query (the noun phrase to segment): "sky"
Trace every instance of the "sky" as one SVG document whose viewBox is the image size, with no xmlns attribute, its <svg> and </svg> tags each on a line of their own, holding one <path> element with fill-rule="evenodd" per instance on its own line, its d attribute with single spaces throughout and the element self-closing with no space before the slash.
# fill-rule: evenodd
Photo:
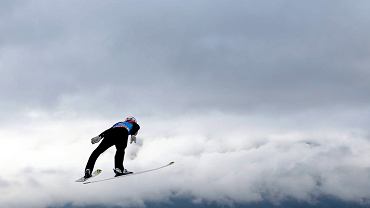
<svg viewBox="0 0 370 208">
<path fill-rule="evenodd" d="M 369 2 L 364 0 L 355 1 L 335 0 L 320 1 L 264 0 L 237 0 L 233 1 L 211 0 L 106 1 L 34 0 L 1 0 L 0 5 L 0 163 L 0 207 L 85 207 L 97 205 L 104 207 L 150 207 L 152 203 L 173 203 L 174 207 L 183 205 L 177 201 L 185 199 L 195 206 L 242 206 L 253 203 L 266 203 L 277 205 L 287 200 L 292 200 L 313 205 L 328 196 L 341 202 L 367 206 L 370 202 L 370 105 L 370 53 Z M 97 147 L 89 140 L 128 115 L 134 115 L 141 127 L 136 144 L 129 145 L 126 150 L 125 167 L 133 171 L 140 171 L 176 161 L 174 166 L 159 171 L 112 182 L 84 185 L 73 182 L 82 175 L 89 155 Z M 113 160 L 115 149 L 111 148 L 98 159 L 96 166 L 104 170 L 100 178 L 113 176 Z"/>
</svg>

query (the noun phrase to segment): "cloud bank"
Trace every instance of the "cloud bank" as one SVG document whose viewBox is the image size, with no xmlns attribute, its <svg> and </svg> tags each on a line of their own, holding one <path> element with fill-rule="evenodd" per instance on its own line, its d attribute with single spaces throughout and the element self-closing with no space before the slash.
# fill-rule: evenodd
<svg viewBox="0 0 370 208">
<path fill-rule="evenodd" d="M 57 1 L 51 4 L 38 1 L 8 1 L 4 6 L 0 27 L 3 31 L 0 44 L 1 81 L 2 107 L 4 112 L 25 111 L 35 108 L 52 112 L 61 108 L 77 112 L 82 115 L 90 114 L 96 109 L 101 114 L 112 116 L 123 110 L 151 114 L 157 112 L 173 114 L 210 109 L 243 113 L 269 110 L 273 112 L 298 112 L 315 108 L 328 108 L 337 107 L 363 108 L 370 99 L 365 90 L 369 88 L 368 57 L 369 16 L 366 12 L 369 5 L 365 0 L 351 3 L 345 1 L 327 2 L 316 1 L 306 2 L 277 1 L 273 3 L 265 1 L 240 1 L 229 3 L 218 1 L 206 1 L 202 3 L 194 1 L 183 2 L 175 1 L 144 2 L 90 1 L 75 2 Z"/>
<path fill-rule="evenodd" d="M 103 124 L 110 122 L 61 121 L 61 125 L 49 125 L 40 136 L 29 131 L 36 130 L 26 128 L 16 135 L 8 135 L 12 140 L 1 148 L 2 157 L 13 158 L 1 162 L 7 168 L 1 178 L 2 197 L 0 203 L 8 207 L 26 206 L 33 207 L 60 206 L 69 203 L 79 206 L 94 204 L 104 204 L 108 206 L 144 206 L 149 202 L 168 202 L 173 198 L 191 198 L 194 203 L 216 203 L 222 205 L 228 205 L 268 201 L 276 204 L 291 198 L 306 202 L 313 203 L 324 195 L 358 203 L 367 203 L 370 195 L 368 190 L 369 166 L 369 137 L 362 131 L 345 129 L 333 131 L 328 129 L 297 131 L 274 125 L 261 127 L 256 120 L 216 113 L 201 117 L 184 117 L 173 122 L 158 122 L 157 125 L 148 126 L 139 138 L 141 142 L 129 146 L 126 152 L 126 168 L 137 171 L 155 167 L 170 161 L 176 161 L 176 166 L 153 173 L 102 183 L 82 185 L 72 181 L 81 175 L 88 156 L 95 146 L 89 144 L 89 136 L 97 133 L 96 129 L 102 128 Z M 103 169 L 102 177 L 112 176 L 114 147 L 100 157 L 96 166 Z M 226 119 L 231 126 L 227 131 L 222 131 Z M 142 123 L 156 123 L 143 118 Z M 57 132 L 69 132 L 59 136 Z M 18 151 L 13 151 L 16 145 Z"/>
</svg>

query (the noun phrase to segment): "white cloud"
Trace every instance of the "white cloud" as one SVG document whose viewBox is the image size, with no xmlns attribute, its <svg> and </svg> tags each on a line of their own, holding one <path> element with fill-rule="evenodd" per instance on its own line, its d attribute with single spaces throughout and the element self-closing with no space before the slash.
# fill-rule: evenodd
<svg viewBox="0 0 370 208">
<path fill-rule="evenodd" d="M 279 201 L 288 197 L 309 201 L 320 195 L 330 195 L 346 200 L 360 201 L 370 197 L 368 178 L 370 171 L 370 143 L 363 132 L 344 129 L 334 131 L 322 129 L 318 131 L 277 128 L 267 120 L 265 127 L 258 124 L 254 125 L 250 117 L 226 115 L 219 113 L 214 113 L 201 116 L 191 115 L 171 121 L 157 121 L 157 119 L 139 118 L 142 128 L 138 144 L 129 145 L 126 156 L 126 168 L 136 171 L 154 167 L 174 160 L 176 166 L 156 172 L 108 182 L 86 185 L 75 183 L 75 179 L 81 176 L 88 156 L 95 147 L 89 143 L 89 139 L 104 130 L 114 121 L 100 120 L 64 120 L 54 121 L 46 120 L 1 132 L 1 141 L 4 145 L 0 147 L 2 166 L 8 167 L 2 171 L 0 188 L 2 195 L 0 202 L 3 206 L 12 207 L 22 206 L 35 207 L 71 202 L 77 204 L 143 205 L 145 201 L 160 201 L 167 200 L 171 197 L 191 197 L 196 201 L 211 201 L 225 204 L 250 202 L 264 200 Z M 103 169 L 102 177 L 112 176 L 114 146 L 99 158 L 96 166 Z M 228 121 L 226 126 L 221 121 Z"/>
</svg>

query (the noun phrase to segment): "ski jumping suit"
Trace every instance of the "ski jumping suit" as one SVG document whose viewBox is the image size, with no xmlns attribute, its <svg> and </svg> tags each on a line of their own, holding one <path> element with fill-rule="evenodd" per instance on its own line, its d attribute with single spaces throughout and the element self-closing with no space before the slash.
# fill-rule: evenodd
<svg viewBox="0 0 370 208">
<path fill-rule="evenodd" d="M 110 128 L 106 130 L 98 136 L 103 137 L 101 142 L 98 147 L 94 150 L 90 156 L 85 169 L 89 169 L 92 171 L 94 167 L 96 161 L 99 156 L 105 151 L 109 148 L 114 145 L 116 146 L 115 163 L 115 168 L 119 168 L 120 170 L 124 170 L 123 163 L 125 151 L 128 141 L 128 135 L 136 135 L 140 127 L 137 123 L 125 121 L 126 122 L 119 122 L 115 124 Z"/>
</svg>

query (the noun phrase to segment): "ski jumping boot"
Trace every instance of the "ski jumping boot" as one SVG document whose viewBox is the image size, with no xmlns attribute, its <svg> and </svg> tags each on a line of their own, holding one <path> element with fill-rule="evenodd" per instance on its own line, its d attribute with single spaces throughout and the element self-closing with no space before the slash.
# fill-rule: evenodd
<svg viewBox="0 0 370 208">
<path fill-rule="evenodd" d="M 90 169 L 86 169 L 85 171 L 85 175 L 84 178 L 87 179 L 91 177 L 92 177 L 91 170 Z"/>
<path fill-rule="evenodd" d="M 132 174 L 133 172 L 126 170 L 128 169 L 123 169 L 123 171 L 121 170 L 122 169 L 116 168 L 112 170 L 114 171 L 116 175 L 114 176 L 116 177 L 124 175 Z"/>
</svg>

